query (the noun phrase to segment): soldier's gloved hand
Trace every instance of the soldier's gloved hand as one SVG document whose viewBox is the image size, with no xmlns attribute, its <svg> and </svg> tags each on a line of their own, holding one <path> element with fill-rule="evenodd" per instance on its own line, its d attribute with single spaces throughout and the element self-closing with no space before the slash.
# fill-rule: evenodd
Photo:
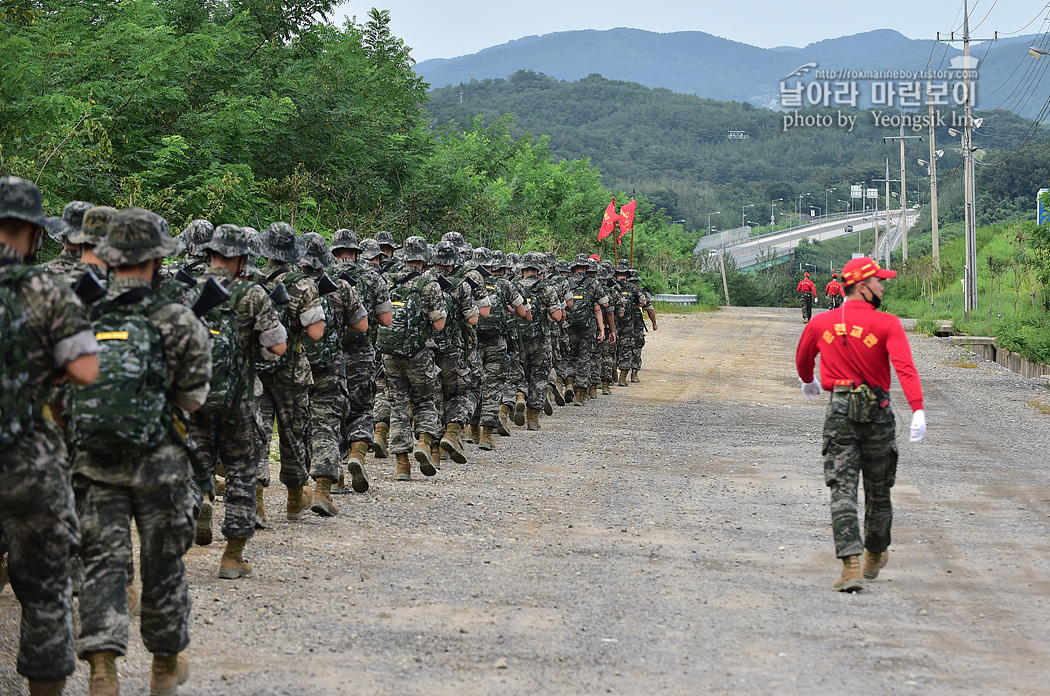
<svg viewBox="0 0 1050 696">
<path fill-rule="evenodd" d="M 922 440 L 925 434 L 927 427 L 925 413 L 923 409 L 919 409 L 914 412 L 910 428 L 910 442 L 918 442 Z"/>
<path fill-rule="evenodd" d="M 822 388 L 816 376 L 815 375 L 813 381 L 808 383 L 804 382 L 800 377 L 799 379 L 803 396 L 808 400 L 812 400 L 818 397 L 822 392 Z"/>
</svg>

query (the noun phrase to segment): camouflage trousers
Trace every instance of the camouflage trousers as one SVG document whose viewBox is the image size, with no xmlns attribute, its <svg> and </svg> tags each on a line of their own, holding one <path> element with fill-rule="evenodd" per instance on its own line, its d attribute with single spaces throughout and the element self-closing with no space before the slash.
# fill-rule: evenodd
<svg viewBox="0 0 1050 696">
<path fill-rule="evenodd" d="M 89 653 L 110 649 L 123 656 L 127 651 L 129 623 L 127 608 L 127 564 L 133 552 L 129 543 L 131 519 L 135 520 L 140 542 L 141 610 L 141 635 L 148 652 L 164 656 L 176 655 L 189 645 L 190 599 L 183 556 L 193 543 L 199 500 L 189 480 L 167 485 L 137 487 L 108 485 L 77 476 L 74 485 L 82 530 L 81 556 L 85 567 L 83 588 L 80 595 L 81 632 L 77 642 L 77 655 L 83 659 Z"/>
<path fill-rule="evenodd" d="M 445 425 L 452 423 L 467 424 L 473 412 L 474 401 L 471 397 L 468 381 L 469 368 L 462 350 L 458 350 L 448 353 L 435 353 L 435 361 L 440 370 L 440 377 L 443 401 L 443 407 L 441 415 L 441 422 Z"/>
<path fill-rule="evenodd" d="M 429 349 L 424 349 L 412 358 L 384 355 L 383 364 L 386 372 L 390 409 L 389 451 L 393 454 L 411 453 L 416 434 L 430 434 L 438 438 L 444 433 L 439 419 L 442 402 L 440 372 Z"/>
<path fill-rule="evenodd" d="M 342 450 L 348 452 L 350 443 L 357 442 L 372 443 L 374 428 L 373 411 L 376 395 L 376 370 L 375 351 L 366 340 L 359 349 L 346 353 L 345 387 L 348 411 L 345 416 Z"/>
<path fill-rule="evenodd" d="M 630 369 L 641 369 L 642 365 L 642 353 L 646 340 L 646 330 L 642 327 L 635 330 L 632 337 L 631 344 Z"/>
<path fill-rule="evenodd" d="M 550 321 L 548 324 L 549 330 L 549 343 L 551 355 L 551 374 L 550 378 L 551 384 L 555 382 L 557 378 L 563 376 L 562 357 L 562 330 L 559 322 Z"/>
<path fill-rule="evenodd" d="M 389 423 L 391 416 L 391 407 L 384 363 L 382 355 L 377 354 L 377 367 L 376 390 L 373 409 L 373 418 L 374 422 L 380 422 Z"/>
<path fill-rule="evenodd" d="M 601 360 L 600 377 L 600 382 L 616 382 L 616 377 L 615 372 L 617 368 L 617 353 L 619 349 L 620 341 L 620 337 L 618 333 L 616 343 L 610 343 L 608 335 L 600 345 L 599 351 Z"/>
<path fill-rule="evenodd" d="M 832 525 L 837 558 L 860 555 L 865 548 L 874 553 L 885 551 L 891 543 L 892 508 L 890 494 L 895 481 L 898 453 L 895 437 L 895 420 L 891 407 L 879 409 L 872 423 L 857 423 L 848 417 L 848 393 L 834 392 L 827 408 L 823 433 L 823 453 L 825 483 L 830 488 Z M 865 534 L 862 542 L 858 516 L 858 480 L 863 475 L 865 504 Z"/>
<path fill-rule="evenodd" d="M 548 335 L 539 333 L 534 337 L 522 339 L 522 358 L 526 380 L 527 408 L 537 410 L 542 410 L 545 402 L 547 387 L 550 382 L 550 341 Z"/>
<path fill-rule="evenodd" d="M 309 387 L 309 425 L 308 434 L 311 467 L 310 474 L 315 479 L 322 477 L 339 480 L 342 456 L 343 428 L 346 414 L 345 377 L 341 363 L 324 369 L 313 368 L 314 384 Z"/>
<path fill-rule="evenodd" d="M 808 322 L 812 315 L 813 300 L 814 299 L 811 293 L 804 293 L 801 298 L 802 314 L 804 321 Z"/>
<path fill-rule="evenodd" d="M 480 397 L 471 419 L 472 424 L 496 428 L 498 425 L 498 417 L 499 409 L 503 402 L 504 386 L 506 379 L 506 342 L 504 338 L 499 337 L 480 341 L 479 346 L 484 373 L 480 391 Z"/>
<path fill-rule="evenodd" d="M 581 333 L 573 331 L 568 332 L 569 341 L 567 377 L 573 377 L 576 385 L 582 388 L 587 388 L 592 384 L 593 364 L 597 345 L 595 336 L 589 329 Z"/>
<path fill-rule="evenodd" d="M 188 444 L 208 474 L 213 476 L 219 463 L 223 466 L 225 479 L 223 535 L 228 539 L 250 539 L 254 535 L 256 510 L 257 452 L 260 443 L 250 400 L 246 394 L 239 405 L 226 409 L 204 407 L 190 416 Z"/>
<path fill-rule="evenodd" d="M 523 392 L 527 390 L 522 352 L 519 348 L 519 339 L 515 338 L 508 340 L 508 348 L 505 365 L 506 377 L 503 385 L 502 400 L 503 405 L 513 406 L 518 392 Z"/>
<path fill-rule="evenodd" d="M 275 383 L 269 375 L 260 376 L 263 386 L 263 394 L 258 398 L 264 431 L 268 436 L 257 454 L 260 466 L 267 466 L 275 416 L 279 441 L 280 463 L 280 481 L 289 488 L 301 487 L 309 481 L 309 459 L 308 436 L 309 414 L 309 387 L 305 386 Z"/>
<path fill-rule="evenodd" d="M 37 431 L 22 438 L 13 448 L 0 456 L 0 524 L 7 542 L 9 582 L 21 606 L 21 619 L 17 672 L 30 680 L 44 682 L 57 681 L 73 673 L 76 661 L 73 651 L 73 612 L 70 567 L 72 551 L 80 543 L 80 533 L 69 476 L 67 452 L 59 428 L 49 425 L 37 425 Z"/>
</svg>

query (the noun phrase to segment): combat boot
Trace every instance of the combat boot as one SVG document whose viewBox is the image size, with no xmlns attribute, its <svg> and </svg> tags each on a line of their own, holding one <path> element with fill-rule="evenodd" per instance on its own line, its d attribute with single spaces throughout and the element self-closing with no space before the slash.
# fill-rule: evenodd
<svg viewBox="0 0 1050 696">
<path fill-rule="evenodd" d="M 421 473 L 425 476 L 434 476 L 437 472 L 432 457 L 432 453 L 433 436 L 426 433 L 420 433 L 418 441 L 413 450 L 413 456 L 418 463 Z"/>
<path fill-rule="evenodd" d="M 553 404 L 555 399 L 553 390 L 549 385 L 546 390 L 543 407 L 543 412 L 548 416 L 553 415 Z"/>
<path fill-rule="evenodd" d="M 510 406 L 506 405 L 501 405 L 499 410 L 498 419 L 498 423 L 496 431 L 500 436 L 510 436 L 511 432 L 509 429 L 509 424 L 508 420 L 510 413 Z"/>
<path fill-rule="evenodd" d="M 597 399 L 597 384 L 591 385 L 588 389 L 588 397 L 591 399 Z"/>
<path fill-rule="evenodd" d="M 395 481 L 407 481 L 411 480 L 411 465 L 409 461 L 407 453 L 401 453 L 396 455 L 396 460 Z"/>
<path fill-rule="evenodd" d="M 573 404 L 576 406 L 584 406 L 585 399 L 587 398 L 585 392 L 586 390 L 581 388 L 574 391 Z"/>
<path fill-rule="evenodd" d="M 201 511 L 196 522 L 196 530 L 195 541 L 197 545 L 202 546 L 210 545 L 213 541 L 212 522 L 213 508 L 211 495 L 205 494 L 202 505 Z"/>
<path fill-rule="evenodd" d="M 574 391 L 575 377 L 567 377 L 565 383 L 564 398 L 566 402 L 572 401 L 575 402 L 575 389 Z"/>
<path fill-rule="evenodd" d="M 638 374 L 639 370 L 637 369 L 632 369 L 631 372 L 630 381 L 634 383 L 637 383 L 641 381 L 638 378 Z"/>
<path fill-rule="evenodd" d="M 315 480 L 315 488 L 310 509 L 314 512 L 323 517 L 333 517 L 338 515 L 339 511 L 331 497 L 331 488 L 334 481 L 329 477 L 317 477 Z"/>
<path fill-rule="evenodd" d="M 888 550 L 879 553 L 875 553 L 865 550 L 863 562 L 863 577 L 867 580 L 871 580 L 876 579 L 881 569 L 888 563 Z"/>
<path fill-rule="evenodd" d="M 430 447 L 431 459 L 436 470 L 441 470 L 442 451 L 441 450 L 440 439 L 432 439 Z"/>
<path fill-rule="evenodd" d="M 357 493 L 365 493 L 369 488 L 369 482 L 365 473 L 364 464 L 368 450 L 368 443 L 361 441 L 351 443 L 350 451 L 347 463 L 347 470 L 351 477 L 351 487 Z"/>
<path fill-rule="evenodd" d="M 389 432 L 389 424 L 382 422 L 376 422 L 374 428 L 374 434 L 372 448 L 376 458 L 388 458 L 389 454 L 388 438 Z"/>
<path fill-rule="evenodd" d="M 266 513 L 263 492 L 265 487 L 261 486 L 256 486 L 256 503 L 257 507 L 255 521 L 255 529 L 267 529 L 269 525 Z"/>
<path fill-rule="evenodd" d="M 286 508 L 287 519 L 290 521 L 296 521 L 300 520 L 304 511 L 310 507 L 313 501 L 313 497 L 311 491 L 307 488 L 301 486 L 296 488 L 288 487 L 288 498 Z"/>
<path fill-rule="evenodd" d="M 539 416 L 540 412 L 538 409 L 527 409 L 527 429 L 531 431 L 537 431 L 541 429 L 539 422 Z"/>
<path fill-rule="evenodd" d="M 842 559 L 843 563 L 843 571 L 841 577 L 833 584 L 833 590 L 841 592 L 854 592 L 862 590 L 863 586 L 861 565 L 859 556 L 850 556 Z"/>
<path fill-rule="evenodd" d="M 462 427 L 459 423 L 448 423 L 446 431 L 439 443 L 442 451 L 446 452 L 453 461 L 459 464 L 466 463 L 467 459 L 461 443 L 459 437 Z"/>
<path fill-rule="evenodd" d="M 331 495 L 343 495 L 347 493 L 345 478 L 345 472 L 340 471 L 340 474 L 338 480 L 332 484 L 331 491 Z"/>
<path fill-rule="evenodd" d="M 478 444 L 480 449 L 488 451 L 494 449 L 494 444 L 492 438 L 493 428 L 489 426 L 482 426 Z"/>
<path fill-rule="evenodd" d="M 601 390 L 603 395 L 611 395 L 610 385 L 610 381 L 603 381 L 601 385 Z"/>
<path fill-rule="evenodd" d="M 629 370 L 618 370 L 618 377 L 617 386 L 624 387 L 628 387 L 627 381 Z"/>
<path fill-rule="evenodd" d="M 565 387 L 565 381 L 560 377 L 558 377 L 553 392 L 554 403 L 561 407 L 566 405 L 566 399 L 564 395 Z"/>
<path fill-rule="evenodd" d="M 66 681 L 65 678 L 52 682 L 38 682 L 30 680 L 28 683 L 30 696 L 61 696 Z"/>
<path fill-rule="evenodd" d="M 515 424 L 520 427 L 525 425 L 525 413 L 527 408 L 526 401 L 526 397 L 524 393 L 519 391 L 516 395 L 516 400 L 513 410 L 512 419 Z"/>
<path fill-rule="evenodd" d="M 227 544 L 220 561 L 218 575 L 219 579 L 237 579 L 252 576 L 252 566 L 243 559 L 243 552 L 247 539 L 227 539 Z"/>
<path fill-rule="evenodd" d="M 118 655 L 113 651 L 99 651 L 85 654 L 84 659 L 89 663 L 90 671 L 88 696 L 118 696 L 119 692 L 118 676 L 115 661 Z"/>
<path fill-rule="evenodd" d="M 173 656 L 163 656 L 153 655 L 150 689 L 150 696 L 176 696 L 178 690 L 177 687 L 187 681 L 189 674 L 189 661 L 184 652 Z"/>
<path fill-rule="evenodd" d="M 463 437 L 464 442 L 468 444 L 475 444 L 479 441 L 480 435 L 480 426 L 473 424 L 468 424 Z"/>
</svg>

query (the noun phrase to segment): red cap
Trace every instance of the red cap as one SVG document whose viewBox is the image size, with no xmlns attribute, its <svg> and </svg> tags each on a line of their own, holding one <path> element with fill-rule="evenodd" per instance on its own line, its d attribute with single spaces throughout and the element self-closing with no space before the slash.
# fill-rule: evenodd
<svg viewBox="0 0 1050 696">
<path fill-rule="evenodd" d="M 589 258 L 594 260 L 600 262 L 600 256 L 596 253 L 591 255 L 590 254 Z"/>
<path fill-rule="evenodd" d="M 832 274 L 832 278 L 835 279 L 839 278 L 838 277 L 837 273 L 833 272 Z"/>
<path fill-rule="evenodd" d="M 810 273 L 808 272 L 804 272 L 804 277 L 808 278 L 809 276 L 810 278 Z"/>
<path fill-rule="evenodd" d="M 843 283 L 847 286 L 852 285 L 865 279 L 873 276 L 882 279 L 888 279 L 896 276 L 896 271 L 881 268 L 876 261 L 869 257 L 860 257 L 852 260 L 845 265 L 842 272 Z"/>
</svg>

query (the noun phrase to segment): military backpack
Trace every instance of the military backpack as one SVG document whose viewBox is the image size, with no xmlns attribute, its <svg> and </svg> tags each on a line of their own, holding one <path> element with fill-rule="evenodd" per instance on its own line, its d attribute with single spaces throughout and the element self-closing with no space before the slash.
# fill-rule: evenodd
<svg viewBox="0 0 1050 696">
<path fill-rule="evenodd" d="M 0 369 L 0 451 L 10 449 L 25 435 L 34 430 L 35 403 L 32 398 L 31 383 L 32 366 L 26 349 L 28 335 L 26 314 L 16 288 L 34 275 L 44 272 L 42 268 L 25 265 L 14 268 L 0 265 Z"/>
<path fill-rule="evenodd" d="M 485 287 L 490 303 L 489 317 L 480 317 L 477 326 L 477 332 L 480 339 L 493 340 L 506 333 L 506 304 L 502 290 L 494 277 L 485 278 Z"/>
<path fill-rule="evenodd" d="M 573 302 L 573 308 L 569 311 L 568 328 L 575 333 L 585 333 L 594 328 L 595 320 L 593 310 L 593 296 L 588 290 L 586 277 L 579 281 L 570 283 Z"/>
<path fill-rule="evenodd" d="M 294 354 L 303 351 L 303 328 L 299 322 L 289 322 L 289 314 L 291 303 L 285 303 L 275 306 L 281 324 L 286 327 L 288 334 L 288 343 L 286 352 L 272 360 L 258 359 L 255 363 L 255 370 L 260 373 L 273 374 L 289 364 Z M 276 278 L 284 274 L 281 282 L 286 286 L 291 286 L 307 276 L 299 271 L 280 269 L 266 278 L 264 287 L 268 287 Z"/>
<path fill-rule="evenodd" d="M 333 365 L 342 351 L 342 344 L 347 330 L 342 321 L 342 313 L 336 310 L 334 297 L 336 293 L 321 296 L 320 301 L 326 317 L 326 324 L 325 331 L 321 338 L 315 341 L 308 336 L 303 338 L 303 350 L 309 361 L 312 369 L 317 370 L 327 369 Z"/>
<path fill-rule="evenodd" d="M 99 377 L 93 384 L 74 389 L 70 409 L 77 447 L 103 456 L 124 455 L 130 452 L 146 452 L 158 446 L 173 425 L 169 394 L 171 386 L 163 351 L 162 337 L 148 316 L 172 300 L 154 297 L 150 288 L 142 287 L 128 290 L 112 300 L 100 302 L 92 311 L 92 327 L 99 345 Z"/>
<path fill-rule="evenodd" d="M 425 322 L 422 306 L 422 291 L 426 284 L 431 282 L 429 278 L 420 276 L 417 271 L 407 275 L 391 287 L 390 292 L 392 307 L 393 305 L 391 325 L 378 327 L 376 348 L 380 353 L 409 358 L 414 356 L 424 348 L 426 339 Z"/>
<path fill-rule="evenodd" d="M 229 287 L 231 298 L 218 307 L 211 309 L 202 317 L 202 321 L 208 329 L 211 337 L 212 374 L 209 393 L 204 407 L 221 409 L 239 408 L 242 396 L 248 385 L 245 372 L 247 366 L 254 366 L 254 361 L 249 361 L 240 343 L 240 326 L 235 307 L 254 284 L 247 281 L 236 281 Z"/>
</svg>

